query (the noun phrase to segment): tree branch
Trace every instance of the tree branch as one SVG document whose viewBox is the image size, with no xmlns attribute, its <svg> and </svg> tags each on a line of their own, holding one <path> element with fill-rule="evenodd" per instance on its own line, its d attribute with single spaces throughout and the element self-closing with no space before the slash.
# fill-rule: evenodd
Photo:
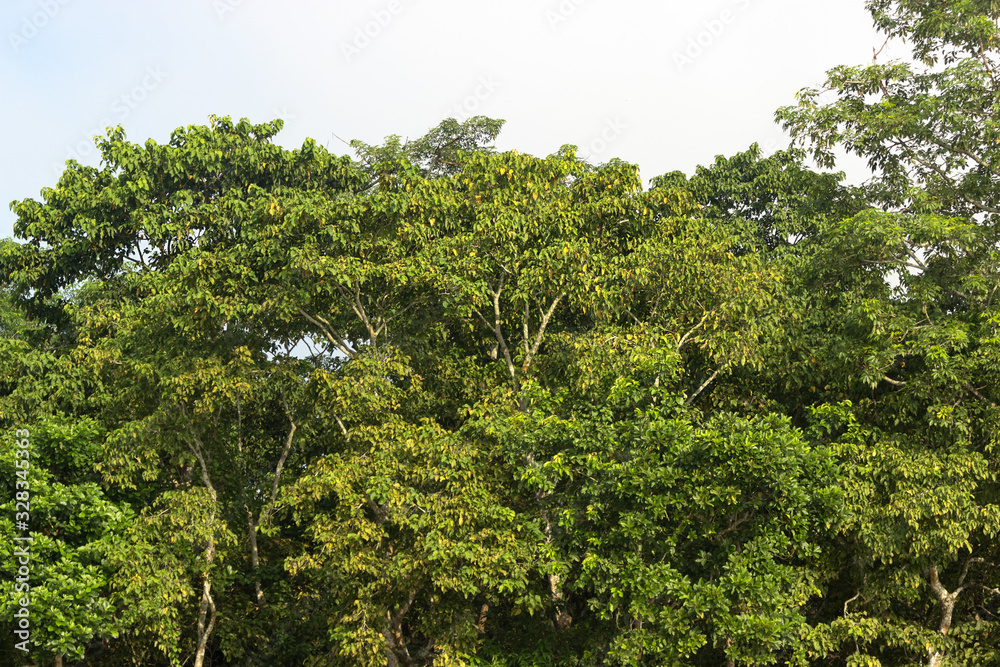
<svg viewBox="0 0 1000 667">
<path fill-rule="evenodd" d="M 531 348 L 526 355 L 525 360 L 522 366 L 522 372 L 526 373 L 528 370 L 534 357 L 540 348 L 543 336 L 553 314 L 560 301 L 566 296 L 566 292 L 561 292 L 553 301 L 548 309 L 543 316 Z M 527 339 L 525 343 L 527 348 Z"/>
<path fill-rule="evenodd" d="M 679 352 L 688 339 L 699 329 L 704 325 L 708 318 L 714 311 L 707 311 L 700 321 L 680 339 L 676 347 L 676 351 Z"/>
<path fill-rule="evenodd" d="M 478 309 L 472 309 L 480 319 L 493 333 L 503 354 L 511 380 L 516 383 L 517 379 L 516 369 L 514 365 L 505 339 L 502 332 L 499 300 L 505 281 L 505 277 L 501 276 L 496 291 L 488 285 L 487 286 L 492 296 L 492 300 L 494 315 L 492 324 L 480 313 Z"/>
<path fill-rule="evenodd" d="M 702 393 L 705 388 L 714 380 L 721 371 L 721 368 L 715 371 L 711 376 L 704 381 L 692 395 L 687 398 L 686 404 L 692 403 L 695 398 Z"/>
<path fill-rule="evenodd" d="M 314 317 L 310 315 L 301 308 L 297 308 L 298 312 L 316 326 L 317 326 L 327 339 L 332 344 L 342 353 L 349 358 L 353 358 L 356 353 L 344 340 L 339 337 L 334 335 L 328 321 L 318 315 Z"/>
<path fill-rule="evenodd" d="M 265 509 L 261 514 L 259 523 L 266 524 L 270 519 L 274 509 L 281 476 L 288 456 L 290 452 L 297 426 L 292 417 L 284 398 L 282 400 L 285 405 L 285 410 L 290 422 L 290 429 L 287 435 L 283 450 L 276 467 L 272 487 L 268 504 Z"/>
</svg>

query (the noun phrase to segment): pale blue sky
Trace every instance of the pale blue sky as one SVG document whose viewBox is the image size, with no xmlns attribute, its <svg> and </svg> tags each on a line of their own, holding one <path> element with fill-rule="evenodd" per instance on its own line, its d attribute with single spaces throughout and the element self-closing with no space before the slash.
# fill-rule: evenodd
<svg viewBox="0 0 1000 667">
<path fill-rule="evenodd" d="M 234 0 L 5 0 L 0 7 L 1 146 L 5 157 L 0 175 L 0 238 L 10 236 L 14 217 L 5 205 L 53 185 L 66 158 L 96 165 L 92 136 L 108 124 L 122 124 L 132 142 L 165 141 L 177 126 L 206 123 L 210 114 L 247 117 L 256 123 L 280 116 L 287 121 L 278 143 L 296 148 L 307 135 L 340 154 L 348 149 L 333 136 L 376 143 L 387 134 L 417 137 L 448 116 L 488 115 L 508 120 L 497 146 L 545 156 L 570 142 L 597 163 L 616 156 L 639 165 L 644 180 L 677 168 L 690 173 L 696 165 L 746 149 L 754 141 L 773 149 L 788 143 L 772 119 L 776 107 L 793 103 L 795 90 L 822 82 L 825 70 L 837 64 L 864 64 L 881 43 L 860 0 L 707 0 L 702 2 L 622 0 L 370 0 L 355 2 Z M 864 175 L 855 162 L 848 171 L 857 180 Z"/>
</svg>

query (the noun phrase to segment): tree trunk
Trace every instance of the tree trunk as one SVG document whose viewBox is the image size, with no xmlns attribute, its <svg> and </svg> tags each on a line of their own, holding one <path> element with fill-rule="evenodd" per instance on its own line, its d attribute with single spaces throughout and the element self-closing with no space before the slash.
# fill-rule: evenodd
<svg viewBox="0 0 1000 667">
<path fill-rule="evenodd" d="M 400 667 L 399 661 L 394 650 L 394 645 L 395 643 L 392 635 L 392 631 L 388 624 L 387 624 L 383 632 L 386 644 L 385 651 L 387 667 Z"/>
<path fill-rule="evenodd" d="M 214 538 L 214 532 L 216 520 L 216 508 L 218 497 L 210 476 L 206 460 L 204 444 L 195 432 L 192 426 L 190 447 L 200 464 L 202 480 L 209 493 L 211 508 L 208 518 L 209 525 L 208 542 L 205 552 L 205 566 L 203 574 L 203 586 L 197 628 L 198 642 L 195 657 L 194 667 L 203 667 L 208 641 L 216 621 L 216 608 L 211 593 L 211 570 L 216 552 L 216 544 Z M 186 411 L 181 407 L 182 414 L 187 417 Z"/>
<path fill-rule="evenodd" d="M 486 630 L 485 625 L 486 627 L 487 616 L 489 609 L 489 605 L 485 603 L 481 605 L 481 606 L 477 624 L 477 630 L 479 634 L 485 634 Z"/>
<path fill-rule="evenodd" d="M 549 574 L 549 581 L 552 600 L 556 608 L 556 614 L 555 621 L 557 629 L 561 631 L 565 630 L 571 625 L 573 618 L 565 608 L 565 597 L 562 589 L 561 578 L 556 574 Z"/>
<path fill-rule="evenodd" d="M 563 589 L 560 575 L 554 573 L 548 575 L 551 599 L 555 610 L 555 623 L 558 630 L 563 631 L 570 627 L 573 620 L 572 616 L 568 612 L 565 607 L 565 595 Z M 543 512 L 545 523 L 545 537 L 547 545 L 552 543 L 552 533 L 553 525 L 547 513 Z"/>
<path fill-rule="evenodd" d="M 494 335 L 496 343 L 491 355 L 495 360 L 498 349 L 502 354 L 516 398 L 516 409 L 523 413 L 528 412 L 528 405 L 521 391 L 522 384 L 520 378 L 527 375 L 535 356 L 539 351 L 548 325 L 557 308 L 568 293 L 562 292 L 551 301 L 546 310 L 542 311 L 542 304 L 538 304 L 541 315 L 533 340 L 530 331 L 529 322 L 530 308 L 526 301 L 522 324 L 522 341 L 524 353 L 524 359 L 520 370 L 515 366 L 508 343 L 508 337 L 504 336 L 501 312 L 500 299 L 507 277 L 502 275 L 496 287 L 486 284 L 492 298 L 493 314 L 492 321 L 476 309 L 475 313 L 483 323 Z M 560 630 L 566 630 L 572 623 L 572 616 L 565 610 L 565 596 L 560 576 L 555 573 L 547 575 L 551 599 L 556 611 L 555 620 L 556 627 Z M 552 544 L 553 523 L 544 509 L 542 513 L 545 526 L 546 543 Z M 538 467 L 533 454 L 529 453 L 526 457 L 526 464 L 531 467 Z M 540 491 L 535 498 L 540 501 L 546 495 Z"/>
<path fill-rule="evenodd" d="M 206 552 L 206 566 L 203 578 L 203 588 L 198 620 L 198 642 L 194 665 L 196 667 L 203 667 L 208 640 L 213 629 L 216 619 L 216 608 L 211 593 L 211 585 L 210 567 L 214 561 L 215 551 L 214 539 L 210 539 Z"/>
<path fill-rule="evenodd" d="M 409 594 L 407 601 L 397 609 L 395 614 L 388 610 L 386 616 L 386 623 L 383 633 L 386 643 L 387 667 L 413 667 L 415 663 L 408 650 L 402 629 L 402 621 L 412 604 L 416 596 L 416 590 Z"/>
<path fill-rule="evenodd" d="M 251 565 L 253 575 L 256 601 L 258 608 L 264 605 L 264 597 L 260 580 L 259 569 L 259 556 L 256 532 L 257 526 L 250 508 L 246 506 Z"/>
<path fill-rule="evenodd" d="M 939 631 L 942 636 L 946 636 L 950 629 L 955 603 L 963 588 L 961 584 L 964 580 L 968 567 L 967 563 L 962 575 L 959 588 L 950 593 L 944 588 L 939 579 L 938 568 L 936 564 L 930 567 L 929 576 L 931 589 L 941 604 L 941 615 L 939 625 Z M 928 648 L 928 667 L 939 667 L 943 664 L 944 653 L 933 648 Z"/>
</svg>

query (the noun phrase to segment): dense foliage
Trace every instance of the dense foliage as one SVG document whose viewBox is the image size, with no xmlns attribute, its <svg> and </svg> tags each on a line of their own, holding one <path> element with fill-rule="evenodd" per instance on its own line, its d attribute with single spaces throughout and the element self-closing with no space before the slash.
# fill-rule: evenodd
<svg viewBox="0 0 1000 667">
<path fill-rule="evenodd" d="M 1000 335 L 996 110 L 1000 9 L 991 1 L 870 0 L 877 26 L 912 45 L 915 61 L 831 70 L 826 91 L 807 90 L 777 117 L 802 145 L 764 158 L 756 146 L 687 175 L 673 171 L 643 184 L 634 164 L 586 164 L 570 145 L 545 158 L 492 149 L 501 120 L 446 121 L 416 142 L 353 143 L 360 160 L 334 156 L 310 140 L 294 151 L 272 143 L 282 124 L 224 119 L 176 130 L 167 143 L 131 144 L 119 128 L 100 141 L 101 167 L 70 163 L 55 187 L 14 205 L 19 239 L 0 244 L 0 485 L 12 490 L 0 513 L 5 535 L 17 536 L 14 488 L 30 490 L 31 590 L 16 589 L 18 541 L 0 545 L 2 628 L 12 638 L 22 595 L 30 595 L 30 653 L 0 645 L 2 664 L 515 666 L 528 665 L 1000 665 L 1000 486 L 998 482 Z M 857 189 L 805 166 L 808 154 L 830 167 L 837 146 L 868 157 L 876 177 Z"/>
</svg>

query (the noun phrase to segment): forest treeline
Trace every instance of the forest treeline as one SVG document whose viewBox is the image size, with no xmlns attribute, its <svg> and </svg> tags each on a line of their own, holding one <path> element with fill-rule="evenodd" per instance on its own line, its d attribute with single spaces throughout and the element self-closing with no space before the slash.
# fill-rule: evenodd
<svg viewBox="0 0 1000 667">
<path fill-rule="evenodd" d="M 756 146 L 696 170 L 641 180 L 637 166 L 620 161 L 589 165 L 569 145 L 545 158 L 491 148 L 503 122 L 483 117 L 443 123 L 415 142 L 353 143 L 356 159 L 332 154 L 311 140 L 290 151 L 272 142 L 282 125 L 224 118 L 176 130 L 167 143 L 130 144 L 120 127 L 99 140 L 100 167 L 70 163 L 55 186 L 15 204 L 17 238 L 0 245 L 0 466 L 3 585 L 0 660 L 4 665 L 344 665 L 349 666 L 1000 665 L 1000 422 L 1000 172 L 1000 7 L 988 0 L 869 0 L 876 26 L 912 48 L 912 61 L 834 68 L 821 89 L 808 89 L 775 115 L 796 143 L 767 157 Z M 875 176 L 863 186 L 848 186 L 832 168 L 837 149 L 867 158 Z M 30 535 L 30 574 L 19 583 L 18 536 Z M 24 607 L 29 610 L 30 651 L 16 647 Z"/>
</svg>

